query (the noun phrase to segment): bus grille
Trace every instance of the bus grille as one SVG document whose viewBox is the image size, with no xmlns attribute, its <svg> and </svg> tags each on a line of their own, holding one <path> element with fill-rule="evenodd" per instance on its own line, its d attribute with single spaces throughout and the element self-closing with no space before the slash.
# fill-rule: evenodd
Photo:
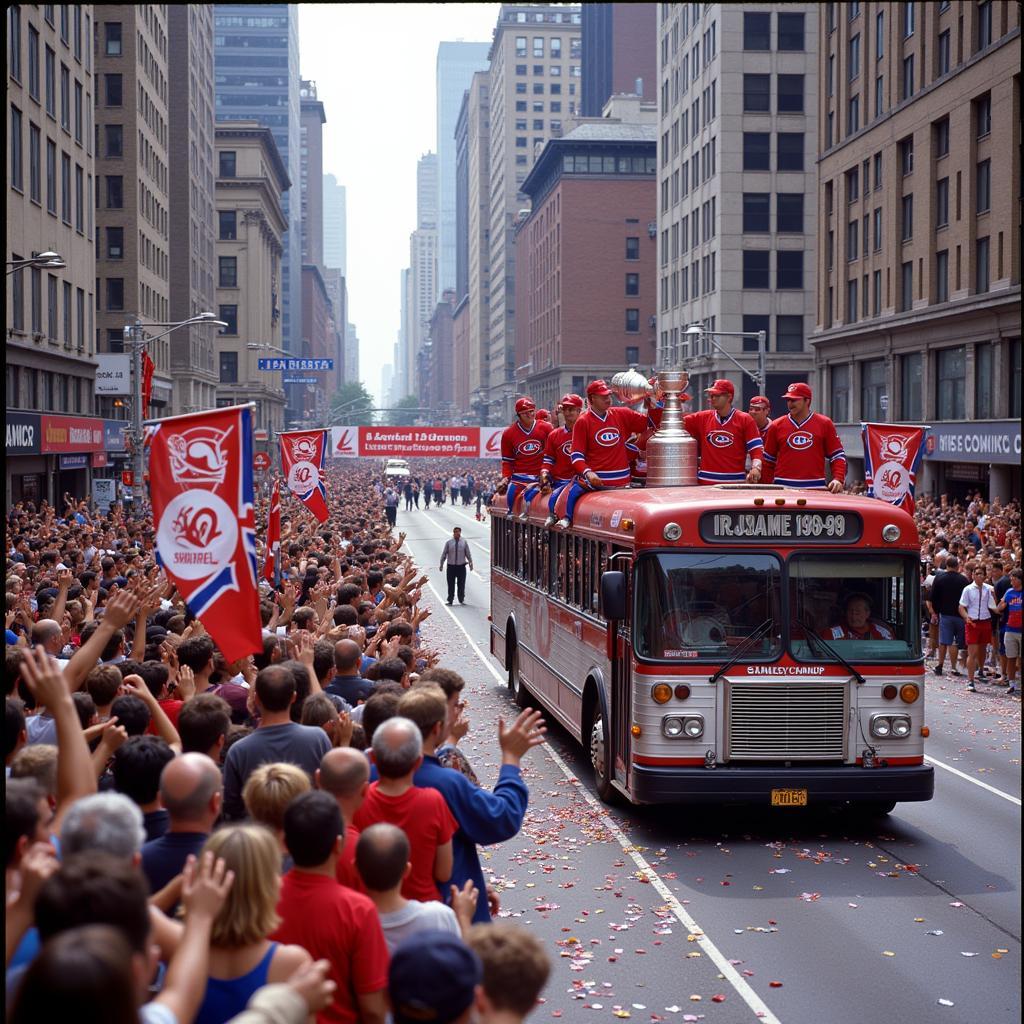
<svg viewBox="0 0 1024 1024">
<path fill-rule="evenodd" d="M 773 682 L 766 683 L 731 683 L 727 695 L 727 760 L 843 760 L 845 751 L 846 683 Z"/>
</svg>

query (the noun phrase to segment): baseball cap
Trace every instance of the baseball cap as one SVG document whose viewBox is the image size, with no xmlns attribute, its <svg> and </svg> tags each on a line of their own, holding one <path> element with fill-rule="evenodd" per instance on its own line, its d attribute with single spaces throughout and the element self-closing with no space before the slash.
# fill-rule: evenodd
<svg viewBox="0 0 1024 1024">
<path fill-rule="evenodd" d="M 770 400 L 764 396 L 759 395 L 752 398 L 749 403 L 749 407 L 763 407 L 769 409 L 771 408 Z"/>
<path fill-rule="evenodd" d="M 543 408 L 537 411 L 537 419 L 545 421 L 550 421 L 550 414 L 547 410 Z"/>
<path fill-rule="evenodd" d="M 580 396 L 573 393 L 566 393 L 559 401 L 559 406 L 568 406 L 578 408 L 583 408 L 583 400 Z"/>
<path fill-rule="evenodd" d="M 787 392 L 782 396 L 784 399 L 797 398 L 802 398 L 810 400 L 812 397 L 812 390 L 808 384 L 800 382 L 796 382 L 788 385 Z"/>
<path fill-rule="evenodd" d="M 477 954 L 452 933 L 428 929 L 412 934 L 396 948 L 391 959 L 388 975 L 388 986 L 395 1024 L 446 1024 L 457 1019 L 473 1002 L 475 986 L 481 983 L 483 975 L 482 964 Z"/>
<path fill-rule="evenodd" d="M 716 379 L 711 386 L 704 391 L 710 395 L 728 394 L 731 398 L 735 393 L 735 389 L 733 383 L 726 379 Z"/>
<path fill-rule="evenodd" d="M 517 414 L 521 412 L 535 409 L 535 404 L 531 398 L 527 397 L 520 397 L 515 404 L 515 411 Z"/>
<path fill-rule="evenodd" d="M 588 397 L 595 395 L 607 395 L 612 393 L 606 382 L 602 379 L 597 379 L 592 381 L 587 385 L 586 392 Z"/>
</svg>

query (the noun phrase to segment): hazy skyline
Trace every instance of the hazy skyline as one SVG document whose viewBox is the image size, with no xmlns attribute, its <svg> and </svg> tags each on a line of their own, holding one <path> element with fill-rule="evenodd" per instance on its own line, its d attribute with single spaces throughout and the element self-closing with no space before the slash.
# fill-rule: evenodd
<svg viewBox="0 0 1024 1024">
<path fill-rule="evenodd" d="M 391 361 L 400 321 L 400 271 L 409 264 L 409 236 L 416 226 L 416 170 L 418 158 L 436 148 L 436 55 L 440 41 L 491 41 L 501 4 L 301 4 L 299 10 L 301 77 L 315 81 L 327 118 L 324 128 L 324 173 L 333 173 L 347 191 L 347 245 L 349 320 L 357 326 L 360 340 L 360 374 L 365 387 L 380 401 L 381 368 Z"/>
</svg>

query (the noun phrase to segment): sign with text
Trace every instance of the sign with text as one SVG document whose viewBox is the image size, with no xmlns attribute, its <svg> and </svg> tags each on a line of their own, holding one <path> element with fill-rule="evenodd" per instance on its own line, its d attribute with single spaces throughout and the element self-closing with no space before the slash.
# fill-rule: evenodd
<svg viewBox="0 0 1024 1024">
<path fill-rule="evenodd" d="M 104 421 L 96 419 L 82 419 L 73 417 L 50 415 L 42 415 L 42 428 L 41 451 L 45 453 L 87 452 L 104 450 Z"/>
<path fill-rule="evenodd" d="M 332 371 L 334 367 L 334 360 L 327 358 L 320 359 L 308 358 L 262 358 L 258 360 L 258 370 L 267 371 L 303 372 L 310 371 Z"/>
<path fill-rule="evenodd" d="M 41 418 L 38 414 L 7 410 L 6 415 L 6 451 L 8 455 L 40 454 Z"/>
<path fill-rule="evenodd" d="M 383 427 L 331 427 L 331 453 L 334 458 L 387 457 L 401 458 L 431 457 L 500 458 L 500 440 L 501 428 L 459 427 L 450 426 L 434 427 Z"/>
<path fill-rule="evenodd" d="M 1021 456 L 1021 427 L 1018 421 L 995 421 L 991 422 L 940 423 L 931 427 L 924 448 L 925 457 L 929 459 L 962 463 L 973 462 L 992 464 L 1019 464 Z"/>
<path fill-rule="evenodd" d="M 92 495 L 97 507 L 103 511 L 108 511 L 116 499 L 116 481 L 113 479 L 98 478 L 93 480 L 92 489 Z"/>
<path fill-rule="evenodd" d="M 859 514 L 839 512 L 809 512 L 757 510 L 751 512 L 741 511 L 707 512 L 702 515 L 699 524 L 701 538 L 706 542 L 789 546 L 808 544 L 854 544 L 861 538 L 862 524 Z"/>
<path fill-rule="evenodd" d="M 131 355 L 126 353 L 97 353 L 95 357 L 97 364 L 95 383 L 95 395 L 129 395 L 131 391 Z"/>
<path fill-rule="evenodd" d="M 265 452 L 256 452 L 253 457 L 253 462 L 254 468 L 258 471 L 265 471 L 271 468 L 271 456 Z"/>
</svg>

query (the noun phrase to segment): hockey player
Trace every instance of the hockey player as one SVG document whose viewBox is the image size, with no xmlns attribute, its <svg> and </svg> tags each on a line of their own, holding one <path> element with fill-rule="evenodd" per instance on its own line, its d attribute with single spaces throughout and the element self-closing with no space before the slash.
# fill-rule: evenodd
<svg viewBox="0 0 1024 1024">
<path fill-rule="evenodd" d="M 761 478 L 763 444 L 756 424 L 749 414 L 733 408 L 734 386 L 728 379 L 719 379 L 706 389 L 712 408 L 684 415 L 684 427 L 698 442 L 700 457 L 697 483 L 704 485 L 732 482 L 759 482 Z M 746 473 L 745 468 L 748 453 L 751 459 L 751 469 Z"/>
<path fill-rule="evenodd" d="M 519 489 L 537 483 L 542 463 L 545 440 L 553 428 L 549 422 L 536 422 L 536 405 L 531 398 L 523 396 L 515 402 L 516 421 L 503 431 L 501 439 L 502 471 L 503 481 L 498 485 L 497 494 L 507 494 L 507 509 L 509 517 L 514 514 L 514 507 Z"/>
<path fill-rule="evenodd" d="M 801 488 L 826 488 L 833 493 L 842 492 L 847 468 L 846 456 L 834 424 L 827 416 L 809 411 L 813 395 L 810 386 L 804 382 L 791 383 L 784 396 L 788 406 L 788 414 L 773 421 L 769 426 L 764 444 L 764 459 L 773 472 L 774 482 L 786 486 Z M 827 484 L 824 471 L 826 461 L 830 466 L 832 478 Z"/>
<path fill-rule="evenodd" d="M 545 523 L 547 527 L 553 526 L 557 518 L 554 512 L 555 504 L 562 490 L 571 482 L 573 474 L 571 459 L 572 441 L 572 430 L 583 409 L 583 399 L 575 394 L 566 394 L 560 400 L 558 406 L 564 421 L 564 426 L 553 428 L 546 440 L 539 481 L 539 486 L 531 486 L 524 495 L 524 519 L 529 505 L 538 490 L 549 497 L 548 506 L 549 514 Z"/>
</svg>

